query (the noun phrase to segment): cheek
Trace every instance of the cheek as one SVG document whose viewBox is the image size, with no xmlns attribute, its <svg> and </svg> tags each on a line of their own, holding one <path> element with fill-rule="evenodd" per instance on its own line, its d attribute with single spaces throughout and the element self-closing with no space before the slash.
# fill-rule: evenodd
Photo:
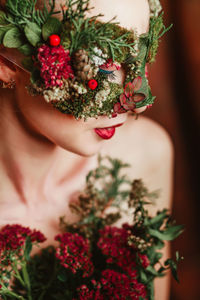
<svg viewBox="0 0 200 300">
<path fill-rule="evenodd" d="M 84 156 L 90 156 L 96 154 L 100 149 L 103 144 L 103 141 L 97 137 L 93 129 L 95 127 L 93 123 L 75 120 L 73 116 L 67 115 L 62 113 L 57 110 L 51 105 L 46 103 L 42 97 L 31 97 L 26 91 L 22 89 L 18 89 L 16 98 L 17 104 L 22 115 L 26 121 L 24 124 L 26 132 L 27 131 L 33 135 L 36 136 L 40 135 L 40 144 L 42 140 L 46 143 L 47 139 L 49 143 L 57 145 L 68 151 Z"/>
</svg>

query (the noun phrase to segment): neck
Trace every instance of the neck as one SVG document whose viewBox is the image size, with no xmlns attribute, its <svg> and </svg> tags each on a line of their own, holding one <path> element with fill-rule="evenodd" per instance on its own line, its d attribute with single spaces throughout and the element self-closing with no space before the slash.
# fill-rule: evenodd
<svg viewBox="0 0 200 300">
<path fill-rule="evenodd" d="M 54 144 L 46 138 L 38 134 L 23 118 L 14 105 L 15 101 L 10 98 L 10 102 L 8 99 L 1 99 L 2 105 L 0 132 L 0 136 L 1 140 L 0 144 L 1 166 L 0 170 L 1 180 L 1 190 L 3 194 L 9 191 L 10 195 L 14 195 L 12 199 L 16 199 L 25 203 L 39 201 L 41 201 L 41 197 L 45 199 L 52 190 L 59 189 L 63 183 L 67 184 L 71 177 L 76 176 L 86 161 L 86 159 L 72 153 L 64 150 Z"/>
</svg>

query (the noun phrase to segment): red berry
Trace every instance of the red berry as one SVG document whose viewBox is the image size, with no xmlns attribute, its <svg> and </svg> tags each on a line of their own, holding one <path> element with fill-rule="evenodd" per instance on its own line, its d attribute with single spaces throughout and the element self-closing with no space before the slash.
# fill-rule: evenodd
<svg viewBox="0 0 200 300">
<path fill-rule="evenodd" d="M 51 46 L 58 46 L 59 45 L 61 40 L 59 36 L 54 34 L 50 36 L 49 37 L 49 42 Z"/>
<path fill-rule="evenodd" d="M 89 88 L 93 90 L 95 90 L 97 88 L 98 84 L 98 83 L 95 79 L 91 79 L 90 81 L 89 79 L 88 86 Z"/>
</svg>

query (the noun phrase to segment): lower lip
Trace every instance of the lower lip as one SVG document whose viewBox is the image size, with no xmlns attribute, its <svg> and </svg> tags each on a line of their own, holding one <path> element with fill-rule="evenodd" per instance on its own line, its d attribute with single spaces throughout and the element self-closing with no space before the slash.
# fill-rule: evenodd
<svg viewBox="0 0 200 300">
<path fill-rule="evenodd" d="M 112 127 L 104 128 L 96 128 L 94 129 L 95 133 L 103 139 L 107 140 L 112 138 L 114 136 L 115 132 L 115 128 L 118 127 L 122 126 L 124 124 L 120 124 Z"/>
</svg>

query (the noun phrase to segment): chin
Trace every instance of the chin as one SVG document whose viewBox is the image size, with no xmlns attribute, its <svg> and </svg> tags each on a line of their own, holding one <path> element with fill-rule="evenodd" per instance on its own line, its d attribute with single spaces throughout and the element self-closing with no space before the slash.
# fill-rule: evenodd
<svg viewBox="0 0 200 300">
<path fill-rule="evenodd" d="M 80 149 L 74 149 L 70 151 L 78 155 L 85 157 L 91 157 L 97 154 L 98 154 L 102 147 L 102 145 L 100 146 L 89 145 L 88 147 L 83 147 Z"/>
<path fill-rule="evenodd" d="M 86 157 L 90 157 L 96 155 L 101 149 L 104 143 L 103 141 L 98 142 L 100 141 L 94 142 L 96 141 L 91 142 L 87 141 L 86 143 L 86 141 L 79 144 L 77 143 L 73 145 L 74 144 L 68 145 L 62 144 L 58 145 L 65 150 L 81 156 Z"/>
</svg>

